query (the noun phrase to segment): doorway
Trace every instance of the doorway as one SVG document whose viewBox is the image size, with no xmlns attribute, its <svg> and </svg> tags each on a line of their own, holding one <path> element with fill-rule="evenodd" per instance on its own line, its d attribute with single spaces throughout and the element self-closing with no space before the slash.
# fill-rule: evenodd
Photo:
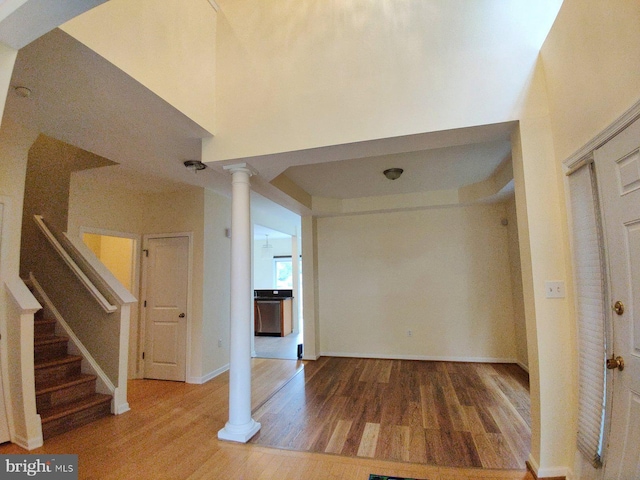
<svg viewBox="0 0 640 480">
<path fill-rule="evenodd" d="M 604 478 L 636 478 L 640 467 L 640 458 L 637 440 L 640 429 L 640 318 L 640 304 L 637 292 L 640 287 L 640 184 L 640 118 L 593 153 L 601 195 L 607 262 L 609 277 L 609 303 L 612 307 L 613 344 L 608 353 L 611 358 L 607 363 L 607 368 L 612 373 L 613 391 L 611 399 L 611 419 L 607 453 L 604 459 Z"/>
<path fill-rule="evenodd" d="M 144 276 L 142 294 L 142 305 L 144 333 L 144 350 L 142 355 L 144 367 L 144 378 L 163 380 L 185 381 L 187 373 L 187 340 L 191 314 L 188 310 L 191 240 L 190 235 L 172 235 L 170 236 L 150 236 L 145 238 Z"/>
<path fill-rule="evenodd" d="M 254 314 L 253 356 L 261 358 L 290 359 L 300 359 L 303 349 L 301 304 L 302 292 L 302 269 L 297 236 L 290 235 L 255 223 L 253 229 L 253 256 Z M 274 324 L 279 324 L 281 316 L 285 328 L 282 332 L 277 328 L 266 331 L 260 328 L 268 319 L 264 316 L 276 312 L 279 318 L 272 319 Z M 286 322 L 287 317 L 291 319 L 291 326 Z"/>
<path fill-rule="evenodd" d="M 80 230 L 80 235 L 83 242 L 96 256 L 128 291 L 137 298 L 139 298 L 140 286 L 140 269 L 139 265 L 140 251 L 140 236 L 130 233 L 83 227 Z M 128 378 L 138 378 L 138 344 L 135 340 L 139 334 L 139 308 L 132 308 L 130 314 L 130 330 Z"/>
</svg>

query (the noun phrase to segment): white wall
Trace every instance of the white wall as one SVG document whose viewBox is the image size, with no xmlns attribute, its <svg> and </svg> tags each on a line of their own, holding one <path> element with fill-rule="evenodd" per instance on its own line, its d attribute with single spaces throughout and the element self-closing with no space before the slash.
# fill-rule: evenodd
<svg viewBox="0 0 640 480">
<path fill-rule="evenodd" d="M 318 271 L 321 350 L 323 354 L 408 358 L 449 359 L 491 361 L 515 361 L 516 351 L 509 264 L 507 229 L 500 223 L 506 212 L 503 205 L 482 205 L 476 206 L 326 218 L 318 218 Z"/>
</svg>

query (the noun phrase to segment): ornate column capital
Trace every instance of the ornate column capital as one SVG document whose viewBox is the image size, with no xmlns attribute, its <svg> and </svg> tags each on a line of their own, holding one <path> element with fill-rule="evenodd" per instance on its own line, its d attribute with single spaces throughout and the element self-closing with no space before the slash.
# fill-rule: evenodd
<svg viewBox="0 0 640 480">
<path fill-rule="evenodd" d="M 223 166 L 223 170 L 228 171 L 233 174 L 237 172 L 242 172 L 247 173 L 249 177 L 254 175 L 258 175 L 258 171 L 250 165 L 245 162 L 241 163 L 233 164 Z"/>
</svg>

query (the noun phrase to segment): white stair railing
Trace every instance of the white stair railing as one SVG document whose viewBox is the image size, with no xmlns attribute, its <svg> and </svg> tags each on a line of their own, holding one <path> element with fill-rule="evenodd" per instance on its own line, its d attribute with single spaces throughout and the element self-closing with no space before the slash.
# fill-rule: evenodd
<svg viewBox="0 0 640 480">
<path fill-rule="evenodd" d="M 34 220 L 49 242 L 71 270 L 96 300 L 106 313 L 112 313 L 117 311 L 118 307 L 112 304 L 108 301 L 67 252 L 45 223 L 42 215 L 34 215 Z"/>
</svg>

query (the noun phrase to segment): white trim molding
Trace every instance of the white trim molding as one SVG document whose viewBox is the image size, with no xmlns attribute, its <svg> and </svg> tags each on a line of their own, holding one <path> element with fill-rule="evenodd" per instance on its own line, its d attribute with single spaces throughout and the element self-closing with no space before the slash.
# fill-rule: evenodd
<svg viewBox="0 0 640 480">
<path fill-rule="evenodd" d="M 563 478 L 570 480 L 574 478 L 573 473 L 571 469 L 567 467 L 554 467 L 540 468 L 536 461 L 533 458 L 531 454 L 530 454 L 527 462 L 529 467 L 533 472 L 538 480 L 543 480 L 546 478 Z"/>
<path fill-rule="evenodd" d="M 42 435 L 32 438 L 28 439 L 23 437 L 24 436 L 16 435 L 12 437 L 12 442 L 25 449 L 30 451 L 43 446 L 44 443 Z M 40 415 L 37 415 L 38 421 L 40 421 Z"/>
<path fill-rule="evenodd" d="M 611 124 L 574 153 L 563 162 L 565 173 L 580 167 L 581 162 L 586 162 L 593 153 L 593 151 L 599 148 L 615 136 L 640 117 L 640 99 L 634 105 L 625 112 Z"/>
<path fill-rule="evenodd" d="M 203 376 L 199 377 L 188 377 L 186 383 L 193 384 L 203 384 L 209 381 L 225 372 L 229 370 L 229 363 Z"/>
<path fill-rule="evenodd" d="M 110 304 L 109 302 L 85 274 L 58 241 L 46 225 L 42 216 L 38 215 L 34 215 L 34 220 L 46 238 L 65 262 L 71 270 L 88 290 L 105 312 L 110 313 L 117 311 L 117 306 Z"/>
</svg>

